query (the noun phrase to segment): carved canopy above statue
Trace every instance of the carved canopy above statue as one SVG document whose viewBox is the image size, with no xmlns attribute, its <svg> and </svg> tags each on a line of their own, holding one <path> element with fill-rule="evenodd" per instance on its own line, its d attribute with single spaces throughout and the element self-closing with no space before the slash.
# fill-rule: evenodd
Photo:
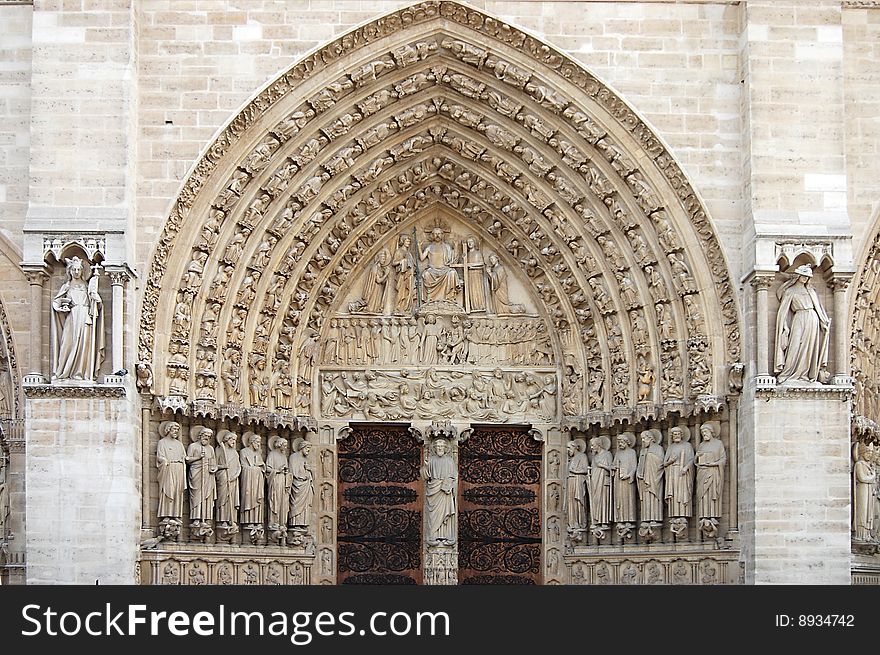
<svg viewBox="0 0 880 655">
<path fill-rule="evenodd" d="M 218 406 L 243 405 L 281 412 L 383 418 L 352 413 L 320 392 L 324 369 L 371 368 L 377 361 L 340 362 L 342 327 L 373 329 L 377 343 L 412 320 L 423 334 L 439 315 L 449 335 L 453 319 L 491 322 L 533 323 L 549 335 L 545 360 L 502 364 L 502 375 L 533 377 L 545 385 L 542 367 L 562 389 L 538 396 L 533 411 L 598 421 L 716 402 L 727 394 L 727 367 L 740 359 L 739 319 L 728 270 L 704 207 L 669 152 L 642 120 L 613 91 L 559 51 L 479 11 L 451 2 L 428 1 L 400 10 L 342 36 L 289 69 L 256 96 L 219 135 L 187 179 L 162 233 L 147 278 L 139 339 L 139 359 L 154 368 L 154 394 Z M 455 228 L 437 241 L 457 250 L 444 265 L 441 245 L 410 278 L 392 261 L 398 248 L 410 249 L 413 265 L 432 240 L 428 225 L 442 219 Z M 427 356 L 440 369 L 466 363 L 442 349 Z M 465 267 L 470 235 L 487 267 Z M 510 291 L 488 275 L 494 265 Z M 402 238 L 415 232 L 418 247 Z"/>
</svg>

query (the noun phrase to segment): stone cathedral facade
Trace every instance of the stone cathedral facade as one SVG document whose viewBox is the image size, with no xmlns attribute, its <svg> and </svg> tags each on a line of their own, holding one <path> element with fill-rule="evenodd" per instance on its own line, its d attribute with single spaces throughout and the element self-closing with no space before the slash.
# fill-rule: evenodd
<svg viewBox="0 0 880 655">
<path fill-rule="evenodd" d="M 880 581 L 880 309 L 880 2 L 850 0 L 630 2 L 360 1 L 3 0 L 0 4 L 0 575 L 3 584 L 640 584 L 875 583 Z"/>
</svg>

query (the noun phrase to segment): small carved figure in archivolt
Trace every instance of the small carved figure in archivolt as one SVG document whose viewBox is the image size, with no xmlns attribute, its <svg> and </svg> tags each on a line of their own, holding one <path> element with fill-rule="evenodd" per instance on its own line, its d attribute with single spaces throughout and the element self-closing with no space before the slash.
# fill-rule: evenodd
<svg viewBox="0 0 880 655">
<path fill-rule="evenodd" d="M 66 260 L 66 280 L 52 300 L 53 379 L 95 381 L 104 358 L 105 350 L 104 315 L 102 301 L 98 293 L 98 270 L 91 271 L 87 262 L 76 256 Z"/>
<path fill-rule="evenodd" d="M 455 463 L 450 452 L 449 443 L 446 439 L 438 438 L 430 444 L 430 454 L 426 453 L 421 473 L 425 481 L 425 512 L 427 521 L 426 526 L 427 531 L 426 540 L 429 546 L 454 544 L 456 540 L 456 530 L 457 476 Z"/>
<path fill-rule="evenodd" d="M 713 538 L 717 536 L 719 520 L 722 516 L 722 502 L 725 474 L 724 468 L 727 460 L 726 450 L 720 439 L 720 421 L 711 421 L 703 424 L 700 429 L 702 440 L 695 454 L 697 515 L 700 529 L 707 538 Z"/>
</svg>

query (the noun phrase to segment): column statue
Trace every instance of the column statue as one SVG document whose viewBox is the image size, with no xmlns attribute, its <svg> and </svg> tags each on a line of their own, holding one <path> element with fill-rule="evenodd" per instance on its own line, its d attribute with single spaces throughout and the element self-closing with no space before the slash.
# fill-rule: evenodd
<svg viewBox="0 0 880 655">
<path fill-rule="evenodd" d="M 65 379 L 95 381 L 104 358 L 105 350 L 104 317 L 102 301 L 98 293 L 98 273 L 90 271 L 89 264 L 76 256 L 66 260 L 66 280 L 52 301 L 53 329 L 53 379 Z"/>
<path fill-rule="evenodd" d="M 717 534 L 718 523 L 722 515 L 722 503 L 727 455 L 720 438 L 720 421 L 711 421 L 701 425 L 700 432 L 702 439 L 695 456 L 697 517 L 700 523 L 700 529 L 707 538 L 714 538 Z"/>
<path fill-rule="evenodd" d="M 603 539 L 607 529 L 612 520 L 612 470 L 613 458 L 610 452 L 610 438 L 604 435 L 590 439 L 589 443 L 591 452 L 593 456 L 588 479 L 588 487 L 590 514 L 590 528 L 596 538 Z"/>
<path fill-rule="evenodd" d="M 617 436 L 617 449 L 612 463 L 613 479 L 614 520 L 618 525 L 618 532 L 623 539 L 631 536 L 631 530 L 636 520 L 636 495 L 635 480 L 637 468 L 637 459 L 634 447 L 636 442 L 635 435 L 630 432 L 624 432 Z"/>
<path fill-rule="evenodd" d="M 568 471 L 566 481 L 566 495 L 565 495 L 568 532 L 573 541 L 580 541 L 587 526 L 587 480 L 590 468 L 586 448 L 586 442 L 582 439 L 575 439 L 568 442 L 567 446 L 568 460 Z"/>
<path fill-rule="evenodd" d="M 663 517 L 663 498 L 664 452 L 661 445 L 662 433 L 656 429 L 650 429 L 641 432 L 641 445 L 636 476 L 640 505 L 640 526 L 639 533 L 641 537 L 653 539 L 655 535 L 654 530 L 662 525 Z"/>
<path fill-rule="evenodd" d="M 292 452 L 289 458 L 289 469 L 292 480 L 290 494 L 290 507 L 288 524 L 292 527 L 307 529 L 311 522 L 312 506 L 315 493 L 313 481 L 314 477 L 313 472 L 308 463 L 308 457 L 311 450 L 311 444 L 300 436 L 294 440 L 292 446 Z"/>
<path fill-rule="evenodd" d="M 692 516 L 692 503 L 694 472 L 694 451 L 690 442 L 690 430 L 685 426 L 675 426 L 669 429 L 670 442 L 664 459 L 665 479 L 665 496 L 667 504 L 667 513 L 670 518 L 670 527 L 677 537 L 684 537 L 687 529 L 687 518 Z"/>
<path fill-rule="evenodd" d="M 266 460 L 266 467 L 268 483 L 268 526 L 275 539 L 280 541 L 286 534 L 286 529 L 289 510 L 289 497 L 291 485 L 291 478 L 288 464 L 287 449 L 288 443 L 286 439 L 277 435 L 270 435 L 268 442 L 270 450 Z"/>
<path fill-rule="evenodd" d="M 240 504 L 240 478 L 242 471 L 242 467 L 237 447 L 237 435 L 229 430 L 221 430 L 217 435 L 218 445 L 216 451 L 218 471 L 216 476 L 217 490 L 217 520 L 219 525 L 224 528 L 227 537 L 238 532 L 237 524 Z"/>
<path fill-rule="evenodd" d="M 247 432 L 242 436 L 243 447 L 240 452 L 240 460 L 242 469 L 240 479 L 240 523 L 251 531 L 251 539 L 254 543 L 262 533 L 265 514 L 265 487 L 266 467 L 261 454 L 261 437 L 253 432 Z"/>
<path fill-rule="evenodd" d="M 877 473 L 873 461 L 873 445 L 858 441 L 853 447 L 853 536 L 856 541 L 869 542 L 874 540 L 874 490 L 877 479 Z"/>
<path fill-rule="evenodd" d="M 187 451 L 186 461 L 189 466 L 188 479 L 191 527 L 194 528 L 194 537 L 205 538 L 214 532 L 211 526 L 217 494 L 215 477 L 218 469 L 214 449 L 211 443 L 213 431 L 205 426 L 196 425 L 191 428 L 192 442 Z"/>
<path fill-rule="evenodd" d="M 176 539 L 179 535 L 183 513 L 184 493 L 187 487 L 186 460 L 186 450 L 180 440 L 181 434 L 181 425 L 173 421 L 162 421 L 159 426 L 160 439 L 157 446 L 156 461 L 159 492 L 159 498 L 157 515 L 160 521 L 159 534 L 168 539 Z"/>
</svg>

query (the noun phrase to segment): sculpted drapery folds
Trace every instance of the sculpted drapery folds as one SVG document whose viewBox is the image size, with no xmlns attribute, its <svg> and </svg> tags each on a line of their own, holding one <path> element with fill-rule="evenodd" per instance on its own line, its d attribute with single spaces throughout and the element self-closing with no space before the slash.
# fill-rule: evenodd
<svg viewBox="0 0 880 655">
<path fill-rule="evenodd" d="M 160 439 L 157 446 L 156 463 L 158 470 L 159 500 L 157 515 L 160 519 L 167 518 L 180 519 L 183 515 L 183 505 L 184 493 L 187 487 L 186 460 L 187 453 L 181 441 L 181 426 L 173 421 L 165 421 L 159 424 Z"/>
<path fill-rule="evenodd" d="M 819 301 L 816 290 L 809 284 L 814 272 L 808 264 L 796 268 L 791 278 L 782 285 L 777 292 L 780 303 L 776 325 L 776 344 L 774 367 L 778 382 L 824 382 L 823 369 L 827 366 L 830 319 Z"/>
<path fill-rule="evenodd" d="M 612 472 L 613 458 L 610 452 L 610 440 L 606 435 L 590 439 L 590 449 L 593 455 L 590 470 L 588 485 L 591 527 L 597 525 L 606 525 L 612 522 Z"/>
<path fill-rule="evenodd" d="M 315 494 L 313 472 L 308 463 L 308 457 L 311 450 L 311 444 L 303 438 L 299 437 L 293 441 L 291 454 L 289 458 L 289 469 L 291 477 L 289 525 L 299 527 L 305 527 L 310 526 L 313 500 Z"/>
<path fill-rule="evenodd" d="M 218 469 L 216 478 L 217 488 L 217 522 L 228 524 L 236 523 L 238 519 L 240 503 L 240 478 L 242 471 L 242 467 L 237 447 L 237 435 L 229 430 L 221 430 L 217 437 L 218 445 L 216 451 L 216 456 Z"/>
<path fill-rule="evenodd" d="M 194 426 L 190 429 L 193 440 L 188 449 L 186 459 L 189 466 L 188 479 L 190 506 L 190 518 L 195 523 L 208 522 L 213 519 L 215 502 L 217 497 L 216 480 L 215 476 L 218 470 L 214 448 L 211 444 L 213 430 L 203 426 Z"/>
<path fill-rule="evenodd" d="M 426 542 L 430 545 L 450 545 L 456 542 L 456 531 L 457 475 L 455 463 L 449 450 L 449 442 L 441 437 L 431 442 L 430 453 L 426 454 L 422 469 L 422 476 L 425 481 L 425 510 L 427 521 L 427 529 Z"/>
<path fill-rule="evenodd" d="M 664 459 L 665 479 L 665 497 L 667 504 L 668 517 L 681 518 L 692 516 L 692 500 L 694 477 L 694 450 L 690 442 L 690 430 L 684 426 L 675 426 L 669 429 L 670 442 Z"/>
<path fill-rule="evenodd" d="M 477 238 L 471 235 L 467 237 L 464 243 L 463 259 L 465 266 L 467 278 L 467 307 L 472 312 L 484 312 L 487 308 L 487 283 L 484 258 Z"/>
<path fill-rule="evenodd" d="M 53 379 L 95 381 L 104 358 L 105 346 L 103 305 L 98 292 L 98 273 L 91 270 L 87 262 L 76 256 L 66 260 L 66 280 L 52 300 L 53 328 Z"/>
<path fill-rule="evenodd" d="M 629 431 L 617 436 L 617 449 L 612 463 L 613 477 L 614 521 L 618 523 L 631 523 L 636 521 L 636 497 L 635 478 L 637 467 L 637 457 L 634 449 L 635 441 L 635 435 Z"/>
<path fill-rule="evenodd" d="M 242 469 L 240 483 L 241 498 L 240 507 L 241 524 L 254 525 L 262 524 L 265 513 L 265 495 L 266 467 L 260 451 L 261 443 L 261 437 L 253 432 L 246 432 L 243 437 L 243 447 L 240 453 L 240 458 Z"/>
<path fill-rule="evenodd" d="M 268 519 L 269 529 L 277 531 L 287 527 L 290 501 L 289 497 L 292 479 L 290 473 L 287 453 L 288 443 L 286 439 L 277 435 L 269 436 L 268 444 L 270 451 L 266 460 L 266 467 L 268 483 L 268 506 L 269 514 Z"/>
<path fill-rule="evenodd" d="M 720 439 L 720 422 L 712 421 L 703 424 L 700 428 L 701 441 L 697 449 L 695 457 L 696 475 L 696 493 L 697 509 L 696 514 L 698 518 L 720 519 L 722 515 L 722 500 L 724 485 L 727 456 L 724 446 Z"/>
<path fill-rule="evenodd" d="M 878 480 L 877 472 L 874 461 L 874 445 L 858 442 L 852 446 L 853 456 L 853 536 L 855 540 L 866 542 L 874 540 L 875 523 L 874 508 L 874 499 L 876 484 Z"/>
<path fill-rule="evenodd" d="M 412 238 L 405 233 L 399 236 L 399 245 L 392 258 L 392 264 L 395 274 L 394 290 L 394 313 L 409 314 L 414 301 L 415 291 L 415 260 L 412 250 Z"/>
<path fill-rule="evenodd" d="M 663 522 L 663 496 L 664 452 L 661 445 L 662 433 L 655 428 L 641 432 L 641 445 L 636 476 L 640 503 L 640 521 L 645 522 Z"/>
<path fill-rule="evenodd" d="M 587 481 L 590 467 L 586 450 L 586 442 L 582 439 L 576 439 L 568 442 L 567 446 L 568 460 L 568 471 L 566 481 L 566 510 L 569 531 L 584 530 L 587 526 Z"/>
<path fill-rule="evenodd" d="M 430 233 L 430 241 L 422 250 L 419 256 L 423 264 L 421 275 L 424 296 L 423 300 L 427 302 L 440 300 L 455 301 L 462 282 L 457 273 L 452 267 L 455 262 L 455 252 L 453 246 L 444 240 L 444 229 L 435 226 Z"/>
</svg>

